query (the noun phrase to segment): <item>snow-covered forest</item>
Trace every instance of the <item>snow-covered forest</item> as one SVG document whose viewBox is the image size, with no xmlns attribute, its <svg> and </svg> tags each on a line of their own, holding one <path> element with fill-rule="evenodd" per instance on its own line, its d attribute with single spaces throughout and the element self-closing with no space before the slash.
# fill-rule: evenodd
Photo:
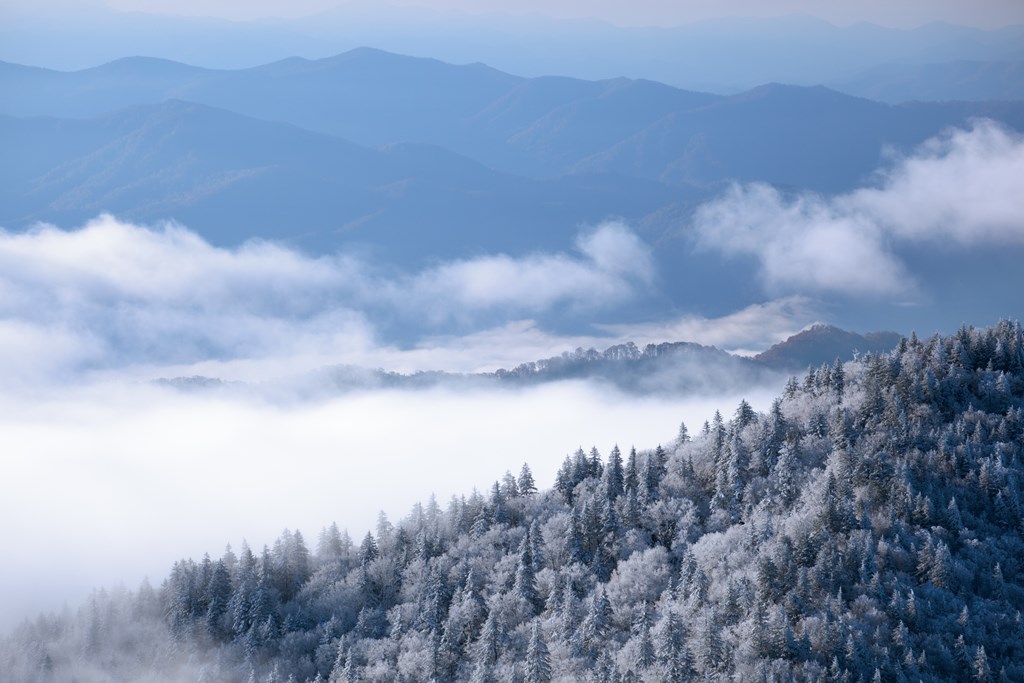
<svg viewBox="0 0 1024 683">
<path fill-rule="evenodd" d="M 1002 322 L 990 329 L 962 328 L 953 336 L 902 340 L 894 352 L 816 368 L 790 381 L 765 415 L 743 402 L 716 413 L 703 425 L 681 426 L 677 440 L 646 451 L 610 444 L 568 455 L 551 489 L 534 480 L 528 465 L 517 466 L 487 489 L 440 504 L 433 500 L 355 540 L 331 524 L 315 540 L 286 529 L 271 548 L 229 547 L 221 557 L 180 560 L 159 586 L 97 591 L 85 606 L 28 620 L 0 641 L 0 667 L 7 682 L 214 681 L 297 683 L 312 681 L 785 681 L 1024 681 L 1024 333 L 1019 323 Z"/>
</svg>

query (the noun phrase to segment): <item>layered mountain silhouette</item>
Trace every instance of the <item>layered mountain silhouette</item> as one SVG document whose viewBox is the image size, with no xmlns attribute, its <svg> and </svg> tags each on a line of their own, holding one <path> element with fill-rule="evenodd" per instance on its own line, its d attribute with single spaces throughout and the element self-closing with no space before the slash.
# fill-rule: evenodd
<svg viewBox="0 0 1024 683">
<path fill-rule="evenodd" d="M 706 185 L 725 180 L 758 180 L 828 192 L 850 188 L 879 166 L 883 147 L 907 148 L 973 117 L 991 117 L 1015 128 L 1024 128 L 1024 104 L 922 103 L 894 106 L 852 97 L 825 88 L 767 85 L 730 97 L 687 91 L 644 80 L 619 79 L 596 81 L 550 77 L 523 79 L 480 64 L 454 65 L 363 48 L 321 60 L 291 58 L 245 70 L 210 70 L 147 58 L 127 58 L 82 71 L 59 72 L 7 64 L 0 66 L 0 111 L 15 116 L 91 117 L 134 105 L 160 103 L 168 99 L 186 100 L 265 120 L 282 122 L 370 146 L 411 141 L 442 146 L 498 170 L 535 177 L 551 177 L 580 172 L 614 173 L 678 184 Z"/>
<path fill-rule="evenodd" d="M 687 88 L 732 94 L 771 81 L 799 84 L 842 84 L 871 77 L 874 68 L 888 64 L 916 66 L 941 64 L 957 61 L 994 62 L 1024 59 L 1024 26 L 1011 26 L 990 30 L 934 22 L 907 30 L 862 22 L 842 27 L 808 15 L 721 18 L 671 27 L 618 26 L 598 21 L 547 18 L 537 14 L 456 14 L 370 1 L 350 0 L 326 12 L 292 20 L 242 21 L 118 11 L 97 2 L 56 22 L 28 6 L 11 8 L 0 27 L 0 59 L 63 68 L 83 68 L 128 55 L 145 54 L 222 68 L 246 67 L 296 55 L 320 58 L 363 45 L 373 45 L 396 53 L 433 56 L 455 64 L 479 60 L 508 72 L 529 75 L 562 74 L 591 80 L 625 75 L 651 79 Z M 980 99 L 992 99 L 1000 95 L 982 91 Z"/>
<path fill-rule="evenodd" d="M 105 211 L 138 223 L 175 219 L 217 245 L 236 245 L 252 237 L 279 240 L 317 254 L 356 248 L 390 267 L 414 269 L 452 259 L 499 252 L 517 256 L 543 250 L 569 251 L 577 233 L 608 219 L 624 219 L 653 250 L 661 299 L 646 301 L 633 315 L 665 314 L 676 301 L 700 299 L 710 317 L 756 303 L 763 294 L 755 263 L 694 249 L 688 229 L 694 209 L 733 182 L 763 181 L 784 189 L 839 193 L 877 181 L 876 171 L 929 138 L 983 116 L 1024 131 L 1024 102 L 915 102 L 893 105 L 847 95 L 827 88 L 769 84 L 731 96 L 694 92 L 638 79 L 587 80 L 559 77 L 521 78 L 481 64 L 455 65 L 364 48 L 319 60 L 293 58 L 242 70 L 205 69 L 152 58 L 128 58 L 72 73 L 0 63 L 0 227 L 18 232 L 42 221 L 73 228 Z M 843 325 L 895 325 L 896 312 L 880 320 L 873 304 L 869 315 L 842 318 Z M 924 259 L 926 277 L 946 268 L 943 254 L 907 254 L 908 263 Z M 994 272 L 988 261 L 959 263 L 957 273 Z M 958 310 L 976 310 L 976 304 L 952 295 Z M 911 324 L 932 324 L 923 313 Z"/>
<path fill-rule="evenodd" d="M 856 78 L 834 85 L 841 91 L 885 102 L 975 100 L 1007 101 L 1024 99 L 1024 60 L 990 61 L 959 60 L 930 64 L 888 64 L 871 68 Z"/>
<path fill-rule="evenodd" d="M 137 222 L 176 218 L 217 244 L 236 244 L 253 237 L 275 238 L 317 251 L 332 250 L 344 241 L 387 247 L 387 255 L 402 261 L 423 253 L 473 253 L 484 249 L 541 248 L 561 243 L 580 221 L 599 221 L 610 214 L 637 219 L 670 202 L 686 197 L 687 191 L 640 179 L 615 179 L 606 174 L 577 175 L 558 180 L 537 180 L 503 173 L 436 146 L 413 143 L 394 144 L 373 149 L 287 124 L 259 120 L 203 105 L 173 100 L 156 105 L 141 105 L 85 120 L 0 117 L 0 136 L 7 154 L 0 175 L 3 181 L 0 224 L 15 228 L 41 220 L 72 226 L 107 211 Z"/>
</svg>

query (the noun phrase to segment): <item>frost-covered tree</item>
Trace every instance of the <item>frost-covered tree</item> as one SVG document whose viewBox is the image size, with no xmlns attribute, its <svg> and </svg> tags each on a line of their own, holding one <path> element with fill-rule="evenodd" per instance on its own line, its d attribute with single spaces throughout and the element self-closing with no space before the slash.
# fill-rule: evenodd
<svg viewBox="0 0 1024 683">
<path fill-rule="evenodd" d="M 286 531 L 257 557 L 246 544 L 218 559 L 180 560 L 159 586 L 96 592 L 82 607 L 28 621 L 0 639 L 3 678 L 14 683 L 54 683 L 72 680 L 215 680 L 227 683 L 337 680 L 450 682 L 546 680 L 544 660 L 554 681 L 752 680 L 867 681 L 1024 680 L 1024 357 L 1021 325 L 1005 321 L 989 329 L 963 328 L 950 337 L 909 338 L 896 351 L 814 369 L 801 381 L 791 380 L 764 416 L 741 404 L 728 421 L 718 412 L 701 432 L 666 449 L 631 450 L 624 464 L 614 445 L 606 462 L 580 449 L 564 460 L 552 490 L 539 490 L 526 468 L 481 492 L 453 498 L 446 511 L 431 501 L 393 524 L 385 518 L 356 546 L 336 525 L 326 526 L 312 556 L 298 532 Z"/>
<path fill-rule="evenodd" d="M 552 676 L 552 671 L 549 652 L 543 637 L 540 621 L 535 621 L 533 626 L 529 643 L 526 654 L 525 669 L 526 669 L 525 678 L 526 683 L 550 683 Z"/>
</svg>

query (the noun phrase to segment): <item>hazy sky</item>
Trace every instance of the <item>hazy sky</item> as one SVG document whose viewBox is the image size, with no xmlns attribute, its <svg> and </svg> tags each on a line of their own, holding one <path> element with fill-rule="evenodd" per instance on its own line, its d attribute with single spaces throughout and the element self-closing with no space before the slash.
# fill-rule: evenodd
<svg viewBox="0 0 1024 683">
<path fill-rule="evenodd" d="M 106 4 L 115 8 L 181 14 L 205 15 L 236 19 L 248 19 L 273 16 L 292 17 L 311 14 L 342 6 L 383 7 L 399 5 L 422 7 L 432 9 L 543 15 L 565 18 L 596 18 L 624 25 L 673 25 L 725 16 L 777 16 L 793 14 L 809 14 L 842 25 L 865 21 L 896 27 L 913 27 L 934 21 L 942 21 L 989 28 L 1024 23 L 1024 2 L 1012 0 L 868 0 L 829 2 L 814 0 L 638 0 L 628 3 L 617 0 L 483 0 L 393 0 L 387 3 L 362 0 L 107 0 Z M 100 0 L 43 0 L 29 3 L 24 0 L 3 0 L 0 6 L 25 8 L 49 5 L 80 6 L 96 3 Z"/>
</svg>

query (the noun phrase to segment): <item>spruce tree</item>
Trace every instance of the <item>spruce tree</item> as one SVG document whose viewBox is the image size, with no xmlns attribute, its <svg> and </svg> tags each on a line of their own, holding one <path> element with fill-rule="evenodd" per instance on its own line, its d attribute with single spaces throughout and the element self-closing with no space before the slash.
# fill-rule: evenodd
<svg viewBox="0 0 1024 683">
<path fill-rule="evenodd" d="M 526 683 L 547 683 L 551 682 L 552 672 L 549 651 L 544 641 L 540 622 L 535 619 L 526 655 Z"/>
</svg>

